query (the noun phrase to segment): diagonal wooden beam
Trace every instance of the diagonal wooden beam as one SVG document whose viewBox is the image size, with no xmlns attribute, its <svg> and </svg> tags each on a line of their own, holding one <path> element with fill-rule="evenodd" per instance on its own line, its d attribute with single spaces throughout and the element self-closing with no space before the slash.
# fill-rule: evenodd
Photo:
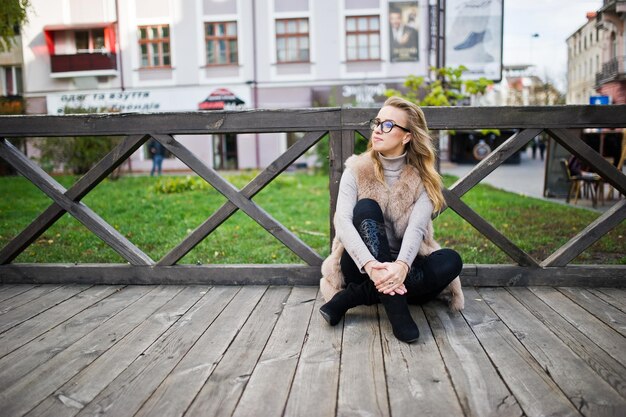
<svg viewBox="0 0 626 417">
<path fill-rule="evenodd" d="M 136 151 L 147 139 L 150 135 L 132 135 L 127 137 L 103 158 L 64 194 L 74 201 L 80 200 Z M 58 203 L 53 203 L 0 251 L 0 264 L 6 264 L 12 261 L 49 228 L 66 212 Z"/>
<path fill-rule="evenodd" d="M 493 243 L 497 246 L 521 266 L 526 266 L 539 267 L 538 262 L 528 254 L 522 250 L 505 236 L 496 229 L 483 218 L 462 201 L 454 192 L 444 188 L 443 191 L 444 196 L 450 208 L 458 214 L 477 230 Z"/>
<path fill-rule="evenodd" d="M 541 267 L 561 267 L 565 266 L 590 246 L 611 230 L 620 224 L 626 217 L 626 200 L 622 199 L 585 228 L 541 263 Z"/>
<path fill-rule="evenodd" d="M 253 197 L 297 159 L 321 139 L 328 132 L 322 131 L 310 132 L 291 146 L 285 153 L 280 156 L 258 175 L 239 192 L 248 199 Z M 179 244 L 157 262 L 157 266 L 170 266 L 175 264 L 225 221 L 234 213 L 238 210 L 238 207 L 230 201 L 227 201 L 204 222 L 193 231 Z"/>
<path fill-rule="evenodd" d="M 618 170 L 598 153 L 570 131 L 566 129 L 549 129 L 547 131 L 554 139 L 571 153 L 579 157 L 593 167 L 594 171 L 601 175 L 605 181 L 612 185 L 622 194 L 626 195 L 626 176 Z"/>
<path fill-rule="evenodd" d="M 19 172 L 53 200 L 57 204 L 80 222 L 133 265 L 153 265 L 153 261 L 121 234 L 83 203 L 74 201 L 65 194 L 66 189 L 12 145 L 5 139 L 0 145 L 0 155 Z"/>
<path fill-rule="evenodd" d="M 510 137 L 476 165 L 470 172 L 453 184 L 450 188 L 457 196 L 462 196 L 490 174 L 516 152 L 528 143 L 532 139 L 541 133 L 542 129 L 526 129 L 517 132 Z"/>
<path fill-rule="evenodd" d="M 164 145 L 167 149 L 240 209 L 244 212 L 306 262 L 310 265 L 321 265 L 322 259 L 317 253 L 260 207 L 240 193 L 240 191 L 227 181 L 222 178 L 216 171 L 209 167 L 200 160 L 191 152 L 177 141 L 171 135 L 153 135 L 153 137 Z"/>
</svg>

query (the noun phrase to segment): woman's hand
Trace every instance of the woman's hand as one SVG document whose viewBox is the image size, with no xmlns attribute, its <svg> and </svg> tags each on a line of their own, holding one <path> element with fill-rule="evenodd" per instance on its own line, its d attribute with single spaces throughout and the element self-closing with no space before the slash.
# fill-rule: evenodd
<svg viewBox="0 0 626 417">
<path fill-rule="evenodd" d="M 372 278 L 374 280 L 377 290 L 382 293 L 391 295 L 398 294 L 402 295 L 407 292 L 404 282 L 408 273 L 409 269 L 408 265 L 400 260 L 395 262 L 383 263 L 378 263 L 374 269 L 374 271 L 381 272 L 383 273 L 376 274 L 376 279 Z"/>
</svg>

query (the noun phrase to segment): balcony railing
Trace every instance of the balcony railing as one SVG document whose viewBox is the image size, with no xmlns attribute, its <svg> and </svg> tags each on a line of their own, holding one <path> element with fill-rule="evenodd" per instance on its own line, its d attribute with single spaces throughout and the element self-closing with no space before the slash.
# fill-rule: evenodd
<svg viewBox="0 0 626 417">
<path fill-rule="evenodd" d="M 612 81 L 619 80 L 626 78 L 625 64 L 626 60 L 626 56 L 618 56 L 603 64 L 601 72 L 596 74 L 596 87 L 601 85 Z"/>
<path fill-rule="evenodd" d="M 66 115 L 62 116 L 0 116 L 0 138 L 60 136 L 128 135 L 124 140 L 68 190 L 6 140 L 0 140 L 0 156 L 54 201 L 45 211 L 0 251 L 0 282 L 163 283 L 231 283 L 296 284 L 315 285 L 320 277 L 321 256 L 255 202 L 252 198 L 297 159 L 326 135 L 330 137 L 330 200 L 332 220 L 345 160 L 353 153 L 356 134 L 369 137 L 368 120 L 375 116 L 376 109 L 314 108 L 286 110 L 222 111 L 187 113 Z M 515 133 L 484 159 L 468 174 L 450 187 L 443 190 L 448 208 L 455 212 L 511 258 L 515 264 L 465 264 L 461 278 L 465 285 L 544 285 L 623 286 L 626 282 L 626 265 L 588 265 L 571 264 L 578 255 L 626 219 L 626 200 L 622 199 L 545 259 L 536 259 L 516 244 L 463 201 L 462 197 L 495 169 L 540 133 L 545 132 L 566 149 L 589 165 L 620 193 L 626 195 L 626 176 L 580 139 L 571 129 L 592 128 L 623 128 L 626 106 L 607 106 L 490 107 L 474 108 L 424 108 L 431 130 L 491 129 L 518 129 Z M 153 260 L 103 218 L 82 202 L 83 198 L 150 138 L 154 138 L 229 200 L 159 260 Z M 176 135 L 247 133 L 269 133 L 273 132 L 305 132 L 305 136 L 299 140 L 242 189 L 236 188 L 176 139 Z M 227 265 L 194 265 L 178 264 L 181 259 L 238 210 L 245 213 L 303 260 L 304 264 L 287 265 L 255 264 Z M 65 213 L 69 213 L 125 259 L 125 264 L 24 264 L 12 262 Z M 19 198 L 9 195 L 2 198 Z"/>
<path fill-rule="evenodd" d="M 112 53 L 77 53 L 79 54 L 67 55 L 51 55 L 51 70 L 52 74 L 70 72 L 92 71 L 111 70 L 117 70 L 116 54 Z"/>
</svg>

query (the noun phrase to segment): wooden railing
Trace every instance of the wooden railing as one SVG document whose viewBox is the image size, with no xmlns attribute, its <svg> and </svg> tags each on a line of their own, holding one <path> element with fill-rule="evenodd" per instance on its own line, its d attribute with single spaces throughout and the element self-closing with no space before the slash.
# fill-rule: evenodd
<svg viewBox="0 0 626 417">
<path fill-rule="evenodd" d="M 0 156 L 53 200 L 52 204 L 0 251 L 0 275 L 2 282 L 164 283 L 267 284 L 290 284 L 315 285 L 319 280 L 322 257 L 252 200 L 256 194 L 328 133 L 330 138 L 330 199 L 332 219 L 344 162 L 353 153 L 355 134 L 369 137 L 368 122 L 377 112 L 371 109 L 313 108 L 310 109 L 191 113 L 78 115 L 60 116 L 0 116 L 0 137 L 126 135 L 125 139 L 70 188 L 66 189 L 7 141 L 0 142 Z M 444 192 L 447 205 L 514 260 L 517 264 L 465 265 L 462 274 L 464 285 L 554 285 L 623 286 L 626 281 L 626 266 L 596 265 L 569 265 L 572 260 L 626 218 L 626 199 L 620 200 L 572 239 L 544 260 L 535 259 L 515 244 L 462 201 L 461 197 L 538 134 L 545 131 L 566 149 L 586 162 L 621 194 L 626 194 L 626 176 L 573 134 L 572 128 L 620 128 L 626 126 L 626 106 L 562 106 L 558 107 L 424 108 L 431 130 L 456 129 L 519 129 L 515 133 L 464 177 Z M 150 138 L 154 138 L 229 200 L 160 260 L 153 260 L 81 201 L 90 191 Z M 175 139 L 174 135 L 272 132 L 303 132 L 307 133 L 241 190 L 237 189 Z M 242 210 L 304 261 L 304 265 L 180 265 L 176 263 L 238 210 Z M 11 262 L 66 212 L 73 216 L 124 258 L 129 264 L 17 264 Z"/>
</svg>

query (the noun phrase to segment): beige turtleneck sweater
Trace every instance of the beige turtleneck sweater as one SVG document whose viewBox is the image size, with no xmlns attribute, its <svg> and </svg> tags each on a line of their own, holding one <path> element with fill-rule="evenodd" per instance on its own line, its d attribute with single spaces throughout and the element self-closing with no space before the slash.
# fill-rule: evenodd
<svg viewBox="0 0 626 417">
<path fill-rule="evenodd" d="M 335 216 L 336 234 L 361 271 L 364 272 L 363 268 L 366 263 L 375 259 L 365 245 L 353 224 L 353 211 L 357 201 L 357 183 L 353 172 L 347 167 L 341 178 Z M 392 256 L 411 265 L 416 257 L 433 210 L 433 205 L 425 190 L 420 195 L 413 209 L 403 238 L 399 240 L 395 237 L 390 219 L 385 218 L 386 232 L 389 242 Z M 390 187 L 397 181 L 403 168 L 406 164 L 406 153 L 397 157 L 391 158 L 386 158 L 379 154 L 380 159 L 383 169 L 386 184 Z"/>
</svg>

